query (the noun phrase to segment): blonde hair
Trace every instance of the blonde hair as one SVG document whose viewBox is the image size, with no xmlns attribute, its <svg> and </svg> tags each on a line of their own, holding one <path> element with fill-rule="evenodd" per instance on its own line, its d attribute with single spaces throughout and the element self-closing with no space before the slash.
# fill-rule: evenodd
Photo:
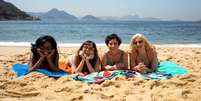
<svg viewBox="0 0 201 101">
<path fill-rule="evenodd" d="M 137 56 L 139 55 L 139 51 L 138 53 L 137 47 L 135 43 L 136 39 L 139 38 L 142 40 L 142 45 L 143 45 L 146 52 L 147 58 L 149 62 L 150 63 L 146 65 L 151 65 L 151 66 L 153 65 L 157 65 L 158 64 L 157 53 L 154 46 L 151 44 L 150 43 L 143 34 L 138 33 L 134 35 L 133 36 L 131 39 L 130 48 L 130 52 L 135 54 L 134 57 L 137 58 L 139 58 Z"/>
<path fill-rule="evenodd" d="M 135 43 L 134 45 L 134 41 L 137 39 L 135 38 L 141 38 L 142 40 L 146 51 L 154 51 L 155 49 L 156 48 L 152 45 L 150 43 L 147 39 L 143 34 L 137 33 L 138 34 L 134 34 L 131 39 L 130 43 L 130 47 L 131 51 L 135 51 L 137 48 Z"/>
</svg>

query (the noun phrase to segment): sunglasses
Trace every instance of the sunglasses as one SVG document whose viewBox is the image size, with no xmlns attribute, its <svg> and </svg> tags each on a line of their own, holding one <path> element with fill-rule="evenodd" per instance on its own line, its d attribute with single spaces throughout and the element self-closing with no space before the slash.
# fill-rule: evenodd
<svg viewBox="0 0 201 101">
<path fill-rule="evenodd" d="M 139 44 L 143 43 L 143 40 L 139 41 L 134 42 L 134 44 L 140 43 Z"/>
</svg>

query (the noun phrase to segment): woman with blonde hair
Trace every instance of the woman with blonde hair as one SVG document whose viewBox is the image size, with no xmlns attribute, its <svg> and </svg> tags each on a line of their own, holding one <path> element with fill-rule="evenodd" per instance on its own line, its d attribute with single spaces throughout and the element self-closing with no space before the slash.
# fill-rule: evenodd
<svg viewBox="0 0 201 101">
<path fill-rule="evenodd" d="M 129 55 L 130 57 L 130 63 L 131 69 L 142 73 L 152 72 L 156 70 L 158 66 L 157 51 L 156 53 L 155 47 L 151 44 L 149 42 L 143 34 L 140 34 L 138 33 L 132 36 L 134 37 L 131 38 L 130 47 Z"/>
</svg>

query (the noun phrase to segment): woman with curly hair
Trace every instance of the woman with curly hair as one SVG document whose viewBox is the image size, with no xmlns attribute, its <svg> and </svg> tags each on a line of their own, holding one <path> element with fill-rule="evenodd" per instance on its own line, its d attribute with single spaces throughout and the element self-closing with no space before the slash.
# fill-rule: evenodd
<svg viewBox="0 0 201 101">
<path fill-rule="evenodd" d="M 105 70 L 124 70 L 128 69 L 127 64 L 127 55 L 123 50 L 119 49 L 120 43 L 121 45 L 121 40 L 119 36 L 118 35 L 113 33 L 114 34 L 111 34 L 107 36 L 106 35 L 105 42 L 108 48 L 108 51 L 103 54 L 101 58 L 101 63 L 104 71 Z"/>
</svg>

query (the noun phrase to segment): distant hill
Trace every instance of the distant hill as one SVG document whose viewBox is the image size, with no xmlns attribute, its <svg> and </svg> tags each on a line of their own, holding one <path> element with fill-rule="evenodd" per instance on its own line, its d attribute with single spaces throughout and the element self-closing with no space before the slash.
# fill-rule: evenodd
<svg viewBox="0 0 201 101">
<path fill-rule="evenodd" d="M 141 17 L 138 15 L 127 15 L 129 16 L 125 16 L 121 18 L 120 19 L 120 20 L 127 21 L 160 21 L 160 19 L 159 18 L 147 17 Z"/>
<path fill-rule="evenodd" d="M 91 21 L 89 22 L 94 21 L 100 21 L 100 19 L 94 16 L 90 15 L 87 15 L 83 17 L 79 20 L 84 21 Z"/>
<path fill-rule="evenodd" d="M 51 10 L 47 12 L 43 12 L 37 13 L 30 12 L 28 13 L 34 16 L 37 16 L 43 20 L 59 20 L 63 21 L 61 20 L 70 21 L 77 21 L 78 19 L 78 18 L 72 15 L 65 12 L 66 11 L 61 11 L 55 8 L 51 9 Z"/>
<path fill-rule="evenodd" d="M 40 13 L 36 12 L 38 13 L 32 12 L 27 12 L 29 15 L 39 17 L 39 18 L 45 13 L 42 12 L 38 12 Z"/>
<path fill-rule="evenodd" d="M 115 20 L 120 21 L 160 21 L 162 20 L 158 18 L 148 17 L 141 17 L 138 15 L 127 15 L 129 16 L 118 17 L 106 16 L 100 17 L 100 19 L 107 20 L 114 20 L 117 21 Z"/>
<path fill-rule="evenodd" d="M 137 15 L 129 15 L 127 16 L 121 17 L 120 20 L 133 21 L 137 21 L 142 19 Z"/>
<path fill-rule="evenodd" d="M 120 18 L 119 17 L 109 16 L 103 16 L 99 17 L 99 19 L 104 20 L 120 20 Z"/>
<path fill-rule="evenodd" d="M 83 17 L 80 17 L 80 21 L 76 16 L 66 13 L 65 11 L 61 11 L 55 8 L 51 9 L 50 11 L 46 12 L 33 13 L 31 12 L 27 13 L 33 16 L 36 16 L 42 19 L 42 20 L 55 21 L 79 21 L 90 22 L 107 21 L 162 21 L 161 19 L 152 17 L 141 17 L 138 15 L 129 15 L 121 17 L 108 16 L 96 17 L 93 15 L 87 15 Z"/>
<path fill-rule="evenodd" d="M 42 16 L 43 19 L 59 19 L 57 18 L 61 19 L 72 20 L 76 20 L 78 19 L 74 16 L 63 11 L 59 11 L 59 10 L 55 8 L 47 12 L 43 15 Z"/>
<path fill-rule="evenodd" d="M 0 0 L 0 21 L 5 20 L 39 20 L 39 18 L 31 16 L 26 13 L 22 11 L 12 4 L 8 2 L 3 1 L 5 0 Z"/>
<path fill-rule="evenodd" d="M 152 17 L 145 17 L 140 19 L 142 20 L 140 21 L 161 21 L 161 19 Z"/>
</svg>

